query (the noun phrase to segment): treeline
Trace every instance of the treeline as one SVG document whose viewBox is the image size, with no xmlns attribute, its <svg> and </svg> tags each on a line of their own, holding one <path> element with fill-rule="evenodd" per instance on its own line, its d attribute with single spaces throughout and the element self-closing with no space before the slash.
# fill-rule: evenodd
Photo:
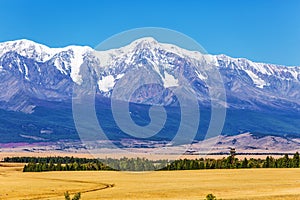
<svg viewBox="0 0 300 200">
<path fill-rule="evenodd" d="M 161 170 L 186 170 L 209 169 L 228 169 L 251 168 L 300 168 L 299 161 L 299 154 L 300 153 L 296 152 L 291 159 L 286 153 L 282 158 L 276 159 L 272 157 L 267 156 L 266 159 L 257 159 L 251 158 L 249 159 L 245 158 L 241 160 L 232 156 L 228 156 L 227 158 L 217 159 L 194 159 L 196 160 L 185 159 L 175 160 L 174 162 L 170 163 L 164 168 Z"/>
<path fill-rule="evenodd" d="M 114 159 L 110 158 L 104 159 L 89 159 L 85 158 L 63 157 L 8 157 L 4 158 L 4 162 L 25 163 L 29 163 L 24 166 L 23 172 L 32 172 L 55 171 L 75 171 L 98 170 L 105 170 L 128 171 L 151 171 L 160 169 L 167 166 L 168 160 L 160 160 L 154 161 L 143 158 L 128 158 Z"/>
<path fill-rule="evenodd" d="M 109 166 L 102 164 L 104 163 L 97 162 L 93 162 L 84 164 L 80 164 L 76 162 L 67 164 L 58 163 L 56 164 L 52 162 L 48 163 L 29 163 L 24 166 L 23 171 L 24 172 L 37 172 L 56 171 L 89 171 L 110 170 L 114 170 L 114 169 L 109 167 Z"/>
<path fill-rule="evenodd" d="M 100 160 L 102 162 L 114 169 L 118 171 L 152 171 L 161 169 L 165 167 L 170 162 L 167 160 L 150 160 L 143 158 L 124 158 L 126 157 L 119 159 L 110 159 L 112 158 Z"/>
<path fill-rule="evenodd" d="M 51 157 L 8 157 L 4 158 L 3 162 L 23 163 L 48 163 L 52 162 L 53 163 L 70 164 L 76 162 L 80 164 L 100 161 L 97 159 L 81 158 L 67 157 L 69 156 L 63 157 L 53 157 L 49 156 Z"/>
<path fill-rule="evenodd" d="M 166 161 L 161 161 L 160 163 L 157 161 L 151 161 L 147 159 L 141 158 L 123 158 L 119 159 L 114 159 L 96 160 L 98 159 L 92 160 L 85 160 L 88 162 L 83 162 L 85 161 L 80 159 L 73 162 L 60 162 L 56 163 L 50 159 L 49 163 L 45 162 L 31 162 L 24 166 L 23 172 L 32 172 L 55 171 L 97 171 L 101 170 L 120 171 L 151 171 L 160 169 L 166 166 Z"/>
<path fill-rule="evenodd" d="M 3 162 L 10 162 L 27 163 L 24 167 L 23 171 L 26 172 L 60 171 L 75 171 L 98 170 L 134 171 L 172 170 L 186 170 L 209 169 L 228 169 L 251 168 L 299 168 L 300 164 L 299 153 L 297 152 L 291 157 L 287 154 L 280 158 L 273 158 L 272 156 L 268 156 L 264 159 L 245 158 L 240 160 L 233 155 L 219 159 L 182 159 L 173 161 L 161 160 L 154 161 L 143 158 L 128 158 L 114 159 L 110 158 L 106 159 L 89 159 L 85 158 L 63 157 L 19 157 L 5 158 Z"/>
</svg>

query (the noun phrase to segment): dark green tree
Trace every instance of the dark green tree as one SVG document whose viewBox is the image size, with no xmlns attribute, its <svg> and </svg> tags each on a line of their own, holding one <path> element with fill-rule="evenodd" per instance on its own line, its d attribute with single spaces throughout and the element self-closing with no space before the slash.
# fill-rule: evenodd
<svg viewBox="0 0 300 200">
<path fill-rule="evenodd" d="M 212 194 L 208 194 L 206 197 L 206 200 L 217 200 L 216 196 Z"/>
<path fill-rule="evenodd" d="M 265 162 L 264 160 L 263 167 L 266 168 L 270 168 L 270 158 L 271 157 L 267 156 Z"/>
<path fill-rule="evenodd" d="M 79 193 L 76 193 L 72 199 L 73 200 L 80 200 L 81 196 L 81 195 L 80 191 Z M 66 200 L 71 200 L 69 192 L 68 191 L 64 193 L 65 199 Z"/>
<path fill-rule="evenodd" d="M 242 160 L 242 163 L 241 167 L 244 168 L 248 168 L 248 162 L 247 158 L 244 158 L 243 162 Z"/>
<path fill-rule="evenodd" d="M 76 193 L 72 199 L 73 200 L 80 200 L 81 196 L 81 193 Z"/>
<path fill-rule="evenodd" d="M 296 152 L 293 157 L 292 162 L 293 167 L 296 168 L 300 167 L 299 165 L 300 161 L 299 154 L 300 153 Z"/>
<path fill-rule="evenodd" d="M 290 160 L 288 156 L 288 154 L 285 154 L 282 160 L 282 166 L 283 168 L 287 168 L 291 166 L 288 165 L 290 164 Z"/>
<path fill-rule="evenodd" d="M 65 199 L 66 200 L 71 200 L 70 197 L 69 192 L 68 191 L 64 193 Z"/>
</svg>

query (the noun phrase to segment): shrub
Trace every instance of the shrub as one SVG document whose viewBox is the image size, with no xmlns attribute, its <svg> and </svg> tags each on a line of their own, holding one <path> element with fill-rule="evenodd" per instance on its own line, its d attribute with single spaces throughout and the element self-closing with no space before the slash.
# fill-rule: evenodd
<svg viewBox="0 0 300 200">
<path fill-rule="evenodd" d="M 206 196 L 206 200 L 217 200 L 216 196 L 213 195 L 213 194 L 209 194 Z"/>
<path fill-rule="evenodd" d="M 79 193 L 76 193 L 72 199 L 73 200 L 80 200 L 81 196 L 81 195 L 80 191 Z M 70 197 L 69 192 L 68 191 L 64 193 L 65 199 L 66 200 L 71 200 Z"/>
</svg>

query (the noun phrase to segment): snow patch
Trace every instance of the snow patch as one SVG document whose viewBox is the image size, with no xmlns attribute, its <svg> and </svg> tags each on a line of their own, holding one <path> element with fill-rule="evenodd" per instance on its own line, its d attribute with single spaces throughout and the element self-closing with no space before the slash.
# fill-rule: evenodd
<svg viewBox="0 0 300 200">
<path fill-rule="evenodd" d="M 249 75 L 253 82 L 253 83 L 257 86 L 255 87 L 262 88 L 266 85 L 267 85 L 265 81 L 260 78 L 254 73 L 250 70 L 245 70 L 245 72 Z"/>
<path fill-rule="evenodd" d="M 290 70 L 290 72 L 294 78 L 296 81 L 298 77 L 299 72 L 298 74 L 295 70 Z"/>
<path fill-rule="evenodd" d="M 54 62 L 55 67 L 61 72 L 61 73 L 66 75 L 67 74 L 65 70 L 63 69 L 62 62 L 61 63 L 60 59 L 56 59 Z"/>
<path fill-rule="evenodd" d="M 196 70 L 195 71 L 195 72 L 198 76 L 200 80 L 205 80 L 208 78 Z"/>
<path fill-rule="evenodd" d="M 80 47 L 75 47 L 75 45 L 72 49 L 73 53 L 73 56 L 71 58 L 71 64 L 70 62 L 71 68 L 71 77 L 74 82 L 80 85 L 83 82 L 82 77 L 79 73 L 80 73 L 80 68 L 83 62 L 83 58 L 85 51 L 85 49 L 83 49 Z"/>
<path fill-rule="evenodd" d="M 165 88 L 174 87 L 178 86 L 178 79 L 174 79 L 176 78 L 165 71 L 164 74 L 165 78 L 163 80 L 164 86 Z"/>
<path fill-rule="evenodd" d="M 264 74 L 266 74 L 270 75 L 266 69 L 265 68 L 263 64 L 259 63 L 255 63 L 251 61 L 248 61 L 251 67 L 252 67 L 258 71 Z"/>
<path fill-rule="evenodd" d="M 25 79 L 28 80 L 29 80 L 28 73 L 28 68 L 26 64 L 24 64 L 25 74 Z"/>
<path fill-rule="evenodd" d="M 110 50 L 106 50 L 108 51 L 94 51 L 94 56 L 98 58 L 100 62 L 100 67 L 108 67 L 110 63 L 111 63 L 114 58 L 114 51 Z"/>
<path fill-rule="evenodd" d="M 125 75 L 123 74 L 118 74 L 116 78 L 116 79 L 120 79 Z"/>
<path fill-rule="evenodd" d="M 102 77 L 102 79 L 98 81 L 98 87 L 101 91 L 106 92 L 111 91 L 109 90 L 113 89 L 113 88 L 115 84 L 115 78 L 111 75 L 106 76 Z"/>
</svg>

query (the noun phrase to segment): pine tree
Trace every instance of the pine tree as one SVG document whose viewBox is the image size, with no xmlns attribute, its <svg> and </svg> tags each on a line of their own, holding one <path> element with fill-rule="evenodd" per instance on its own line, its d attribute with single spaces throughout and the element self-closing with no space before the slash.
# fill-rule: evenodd
<svg viewBox="0 0 300 200">
<path fill-rule="evenodd" d="M 270 168 L 270 158 L 271 157 L 267 156 L 265 162 L 264 160 L 263 167 L 266 168 Z"/>
<path fill-rule="evenodd" d="M 72 199 L 73 200 L 80 200 L 81 196 L 81 193 L 77 193 L 77 195 L 76 193 Z"/>
<path fill-rule="evenodd" d="M 213 195 L 213 194 L 209 194 L 206 196 L 206 200 L 217 200 L 216 196 Z"/>
<path fill-rule="evenodd" d="M 293 163 L 293 167 L 296 168 L 300 167 L 299 165 L 300 161 L 299 154 L 300 153 L 296 152 L 293 157 L 292 162 Z"/>
<path fill-rule="evenodd" d="M 290 163 L 289 159 L 288 154 L 285 154 L 282 161 L 282 166 L 283 168 L 287 168 L 290 167 L 289 164 Z"/>
<path fill-rule="evenodd" d="M 244 158 L 243 162 L 242 160 L 242 166 L 240 167 L 244 168 L 248 168 L 248 162 L 247 158 Z"/>
<path fill-rule="evenodd" d="M 70 197 L 69 192 L 68 191 L 64 193 L 65 199 L 66 200 L 71 200 Z"/>
</svg>

